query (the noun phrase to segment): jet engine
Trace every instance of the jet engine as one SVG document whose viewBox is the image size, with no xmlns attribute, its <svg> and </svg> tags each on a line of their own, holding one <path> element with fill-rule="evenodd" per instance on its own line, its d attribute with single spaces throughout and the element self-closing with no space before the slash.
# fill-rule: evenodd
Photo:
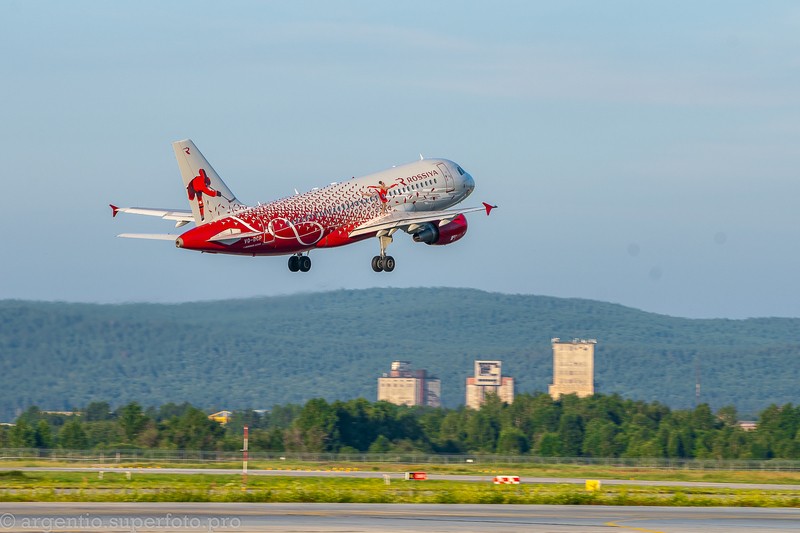
<svg viewBox="0 0 800 533">
<path fill-rule="evenodd" d="M 413 233 L 412 237 L 415 242 L 423 242 L 430 245 L 444 245 L 452 243 L 462 238 L 466 233 L 468 227 L 466 218 L 463 214 L 459 214 L 453 220 L 441 226 L 440 223 L 428 222 L 422 225 L 418 230 Z"/>
</svg>

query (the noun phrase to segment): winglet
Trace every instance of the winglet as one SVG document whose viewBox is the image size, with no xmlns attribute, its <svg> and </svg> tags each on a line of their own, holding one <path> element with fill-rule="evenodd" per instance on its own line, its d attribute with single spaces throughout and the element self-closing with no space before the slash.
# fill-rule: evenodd
<svg viewBox="0 0 800 533">
<path fill-rule="evenodd" d="M 483 205 L 486 211 L 487 216 L 489 216 L 492 209 L 496 208 L 497 207 L 496 205 L 492 205 L 485 202 L 482 202 Z"/>
<path fill-rule="evenodd" d="M 119 211 L 119 207 L 112 204 L 109 204 L 112 210 L 112 218 L 117 216 L 115 215 L 117 215 Z"/>
</svg>

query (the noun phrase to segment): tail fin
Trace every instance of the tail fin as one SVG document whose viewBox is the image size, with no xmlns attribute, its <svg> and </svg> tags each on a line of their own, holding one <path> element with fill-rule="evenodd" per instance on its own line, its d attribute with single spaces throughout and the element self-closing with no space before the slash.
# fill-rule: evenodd
<svg viewBox="0 0 800 533">
<path fill-rule="evenodd" d="M 237 199 L 190 139 L 174 142 L 173 147 L 187 195 L 195 221 L 198 226 L 228 215 L 233 212 L 244 207 Z"/>
</svg>

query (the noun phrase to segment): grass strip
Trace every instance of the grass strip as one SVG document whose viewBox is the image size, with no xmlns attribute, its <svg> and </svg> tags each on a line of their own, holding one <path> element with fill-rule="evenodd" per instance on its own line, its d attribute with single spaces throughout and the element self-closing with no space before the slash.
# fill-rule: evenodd
<svg viewBox="0 0 800 533">
<path fill-rule="evenodd" d="M 246 488 L 242 486 L 241 476 L 233 475 L 185 474 L 133 474 L 129 480 L 124 472 L 104 472 L 102 479 L 95 473 L 61 472 L 34 472 L 7 471 L 0 474 L 0 501 L 14 502 L 276 502 L 343 503 L 421 503 L 614 505 L 800 507 L 800 494 L 790 490 L 772 490 L 647 486 L 605 486 L 599 491 L 589 492 L 574 484 L 549 484 L 495 485 L 491 483 L 431 480 L 414 482 L 393 479 L 388 486 L 383 479 L 274 476 L 250 477 Z"/>
</svg>

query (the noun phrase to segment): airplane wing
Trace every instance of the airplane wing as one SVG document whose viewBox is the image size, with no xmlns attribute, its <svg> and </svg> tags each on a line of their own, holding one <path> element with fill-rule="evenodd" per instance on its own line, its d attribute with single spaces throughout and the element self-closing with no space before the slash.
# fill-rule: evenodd
<svg viewBox="0 0 800 533">
<path fill-rule="evenodd" d="M 120 212 L 124 213 L 159 217 L 166 220 L 176 221 L 176 227 L 180 227 L 195 220 L 191 211 L 173 210 L 133 207 L 121 208 L 112 204 L 109 204 L 112 210 L 112 217 L 115 217 Z"/>
<path fill-rule="evenodd" d="M 413 230 L 413 226 L 422 224 L 428 222 L 441 221 L 442 226 L 459 215 L 472 212 L 483 211 L 488 215 L 495 206 L 488 204 L 484 202 L 482 207 L 475 207 L 460 209 L 414 212 L 394 212 L 371 220 L 352 230 L 348 236 L 353 237 L 384 230 L 399 229 L 406 231 Z"/>
</svg>

